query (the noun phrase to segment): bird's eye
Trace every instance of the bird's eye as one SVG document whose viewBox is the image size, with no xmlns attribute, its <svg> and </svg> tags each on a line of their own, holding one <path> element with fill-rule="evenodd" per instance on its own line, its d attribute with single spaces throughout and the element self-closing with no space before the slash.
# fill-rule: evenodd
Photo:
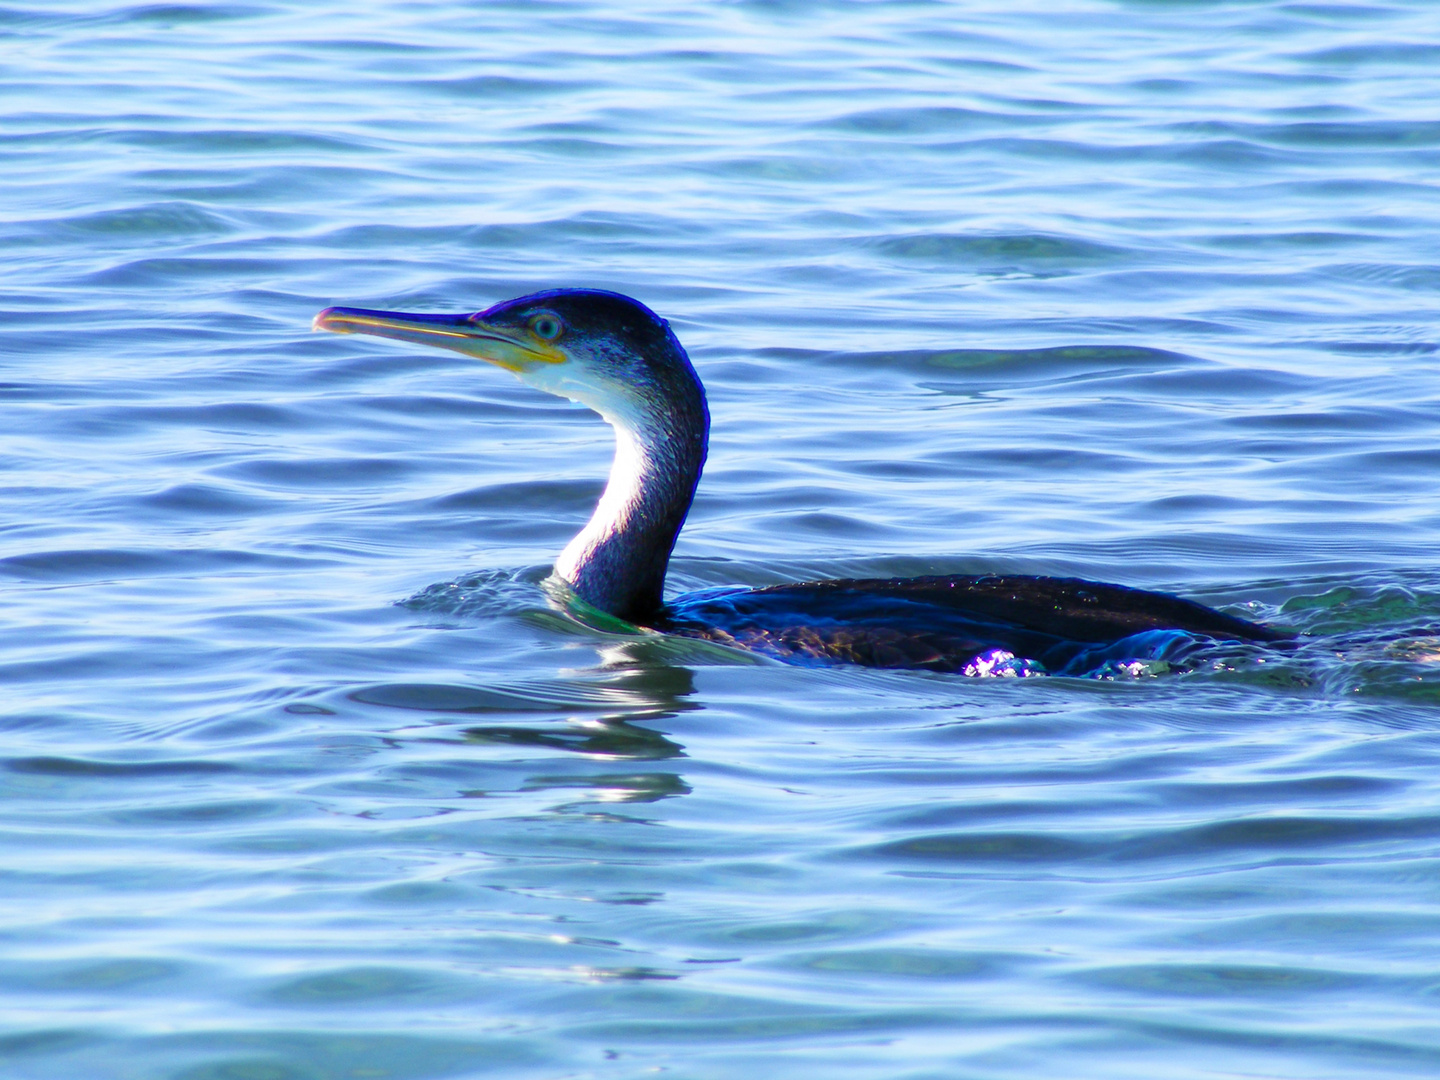
<svg viewBox="0 0 1440 1080">
<path fill-rule="evenodd" d="M 531 320 L 530 327 L 537 336 L 545 340 L 553 340 L 559 336 L 562 329 L 562 325 L 559 319 L 552 315 L 543 314 L 535 317 Z"/>
</svg>

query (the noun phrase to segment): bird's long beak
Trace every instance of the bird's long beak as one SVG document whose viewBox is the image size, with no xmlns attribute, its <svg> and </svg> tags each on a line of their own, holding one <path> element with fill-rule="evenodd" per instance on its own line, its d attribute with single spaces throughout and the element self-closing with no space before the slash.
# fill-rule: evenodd
<svg viewBox="0 0 1440 1080">
<path fill-rule="evenodd" d="M 473 315 L 444 315 L 405 313 L 341 307 L 330 307 L 320 312 L 312 321 L 312 329 L 343 333 L 361 333 L 452 350 L 490 362 L 516 373 L 521 373 L 539 364 L 560 364 L 569 358 L 560 349 L 520 328 L 490 326 Z"/>
</svg>

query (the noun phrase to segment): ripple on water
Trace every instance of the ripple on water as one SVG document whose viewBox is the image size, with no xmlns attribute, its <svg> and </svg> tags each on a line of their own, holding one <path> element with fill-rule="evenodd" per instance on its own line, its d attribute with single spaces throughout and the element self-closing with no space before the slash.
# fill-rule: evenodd
<svg viewBox="0 0 1440 1080">
<path fill-rule="evenodd" d="M 0 7 L 6 166 L 0 173 L 0 401 L 7 413 L 0 557 L 4 754 L 0 764 L 0 1073 L 18 1080 L 639 1075 L 1101 1077 L 1431 1077 L 1440 1072 L 1435 973 L 1440 584 L 1433 571 L 1436 371 L 1435 22 L 1432 4 L 684 5 L 96 4 L 57 1 Z M 1175 592 L 1300 633 L 1293 647 L 1215 646 L 1188 671 L 1114 679 L 965 679 L 923 672 L 801 668 L 558 611 L 540 584 L 604 483 L 612 442 L 599 420 L 454 354 L 306 332 L 327 304 L 461 312 L 555 284 L 618 288 L 669 318 L 707 383 L 715 429 L 707 473 L 673 567 L 674 591 L 822 578 L 1001 572 L 1080 576 Z"/>
</svg>

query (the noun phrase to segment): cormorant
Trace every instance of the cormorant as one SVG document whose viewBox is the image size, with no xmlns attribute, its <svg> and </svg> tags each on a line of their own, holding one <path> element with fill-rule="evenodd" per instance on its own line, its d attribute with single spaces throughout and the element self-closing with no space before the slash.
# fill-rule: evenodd
<svg viewBox="0 0 1440 1080">
<path fill-rule="evenodd" d="M 313 327 L 340 333 L 362 333 L 450 349 L 509 370 L 530 386 L 587 405 L 615 428 L 616 450 L 607 486 L 590 520 L 562 551 L 553 571 L 584 602 L 623 621 L 669 633 L 718 641 L 799 663 L 841 663 L 979 674 L 1096 674 L 1144 659 L 1178 661 L 1200 644 L 1213 641 L 1275 642 L 1292 636 L 1171 595 L 1069 578 L 1005 575 L 830 580 L 757 588 L 712 588 L 664 602 L 662 593 L 669 557 L 692 501 L 706 456 L 709 420 L 704 390 L 686 354 L 666 321 L 632 298 L 602 290 L 558 289 L 512 299 L 475 314 L 434 316 L 331 306 L 315 317 Z"/>
</svg>

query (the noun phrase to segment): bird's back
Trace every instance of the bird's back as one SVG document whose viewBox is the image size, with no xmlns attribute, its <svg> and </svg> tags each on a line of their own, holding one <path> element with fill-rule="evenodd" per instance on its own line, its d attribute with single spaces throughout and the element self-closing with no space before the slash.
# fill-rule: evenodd
<svg viewBox="0 0 1440 1080">
<path fill-rule="evenodd" d="M 720 641 L 794 662 L 849 663 L 888 668 L 916 668 L 943 671 L 990 671 L 1003 653 L 1008 664 L 1030 664 L 1018 672 L 1080 673 L 1105 661 L 1115 646 L 1132 645 L 1139 658 L 1163 658 L 1201 641 L 1279 642 L 1292 636 L 1172 595 L 1077 579 L 1015 575 L 935 576 L 901 579 L 844 579 L 752 589 L 708 590 L 679 598 L 665 609 L 657 627 L 668 632 Z"/>
</svg>

